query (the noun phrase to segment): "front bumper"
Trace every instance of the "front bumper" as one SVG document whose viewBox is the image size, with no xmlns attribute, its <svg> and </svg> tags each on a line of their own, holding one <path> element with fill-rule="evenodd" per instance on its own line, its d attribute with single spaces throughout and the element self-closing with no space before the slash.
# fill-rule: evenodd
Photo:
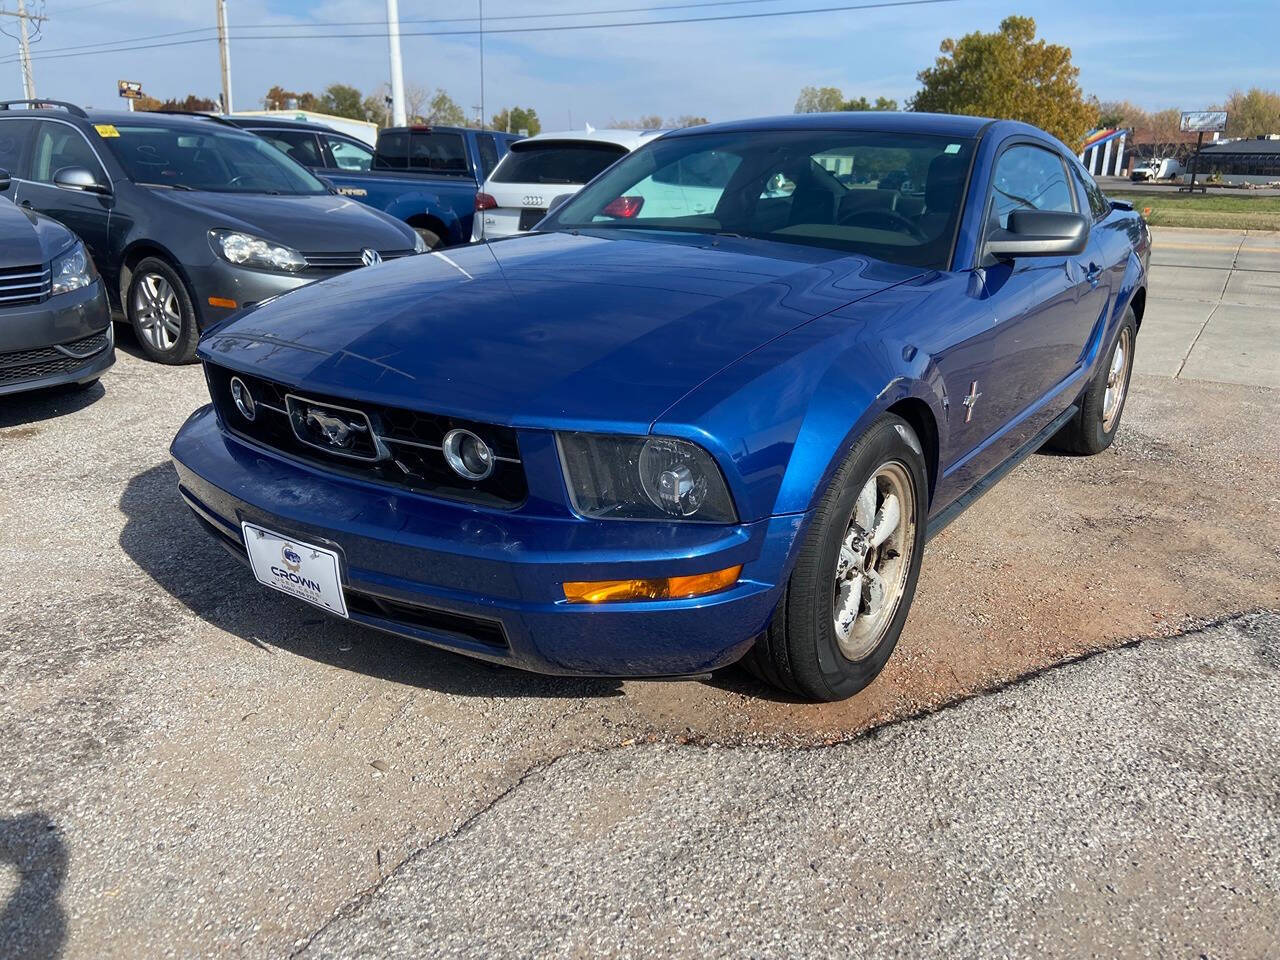
<svg viewBox="0 0 1280 960">
<path fill-rule="evenodd" d="M 103 283 L 99 280 L 80 290 L 51 297 L 38 304 L 0 309 L 0 395 L 75 383 L 83 383 L 97 378 L 115 362 L 114 334 Z"/>
<path fill-rule="evenodd" d="M 243 561 L 243 520 L 337 551 L 351 619 L 379 629 L 488 660 L 544 673 L 613 676 L 669 676 L 705 672 L 737 660 L 766 626 L 780 594 L 792 546 L 806 519 L 800 514 L 731 526 L 588 520 L 537 516 L 452 503 L 323 472 L 222 432 L 210 406 L 189 417 L 172 444 L 181 495 L 208 531 Z M 672 576 L 712 571 L 742 563 L 740 582 L 726 591 L 700 598 L 585 605 L 565 602 L 563 581 Z"/>
<path fill-rule="evenodd" d="M 242 268 L 216 259 L 209 264 L 186 267 L 192 286 L 200 328 L 204 330 L 243 309 L 256 305 L 262 301 L 337 274 L 328 272 L 278 273 Z M 209 298 L 233 301 L 236 307 L 213 306 Z"/>
</svg>

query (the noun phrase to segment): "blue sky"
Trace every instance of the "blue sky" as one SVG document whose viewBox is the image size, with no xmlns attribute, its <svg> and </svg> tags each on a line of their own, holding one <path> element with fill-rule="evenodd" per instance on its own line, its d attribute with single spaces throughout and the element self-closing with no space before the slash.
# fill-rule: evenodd
<svg viewBox="0 0 1280 960">
<path fill-rule="evenodd" d="M 485 41 L 485 104 L 488 115 L 511 103 L 536 107 L 546 130 L 653 114 L 698 114 L 714 120 L 789 112 L 802 85 L 834 85 L 853 95 L 908 97 L 916 88 L 915 73 L 933 61 L 942 38 L 994 27 L 1009 12 L 1034 16 L 1042 37 L 1071 46 L 1083 89 L 1104 99 L 1128 99 L 1145 107 L 1194 109 L 1224 100 L 1233 88 L 1280 88 L 1280 60 L 1273 48 L 1280 31 L 1280 2 L 1257 0 L 1219 6 L 1175 0 L 1149 4 L 1095 0 L 1019 3 L 991 0 L 957 0 L 932 6 L 826 13 L 735 21 L 489 36 Z M 220 85 L 215 41 L 86 56 L 59 48 L 212 27 L 214 3 L 203 0 L 44 0 L 48 21 L 33 52 L 37 93 L 101 107 L 117 107 L 116 80 L 137 80 L 155 96 L 216 95 Z M 267 32 L 290 34 L 288 39 L 232 41 L 233 99 L 239 109 L 256 108 L 271 84 L 318 91 L 331 82 L 348 82 L 369 93 L 387 82 L 387 43 L 382 37 L 352 38 L 351 33 L 380 27 L 311 28 L 338 37 L 308 40 L 295 38 L 306 31 L 290 27 Z M 478 39 L 404 36 L 402 43 L 406 83 L 424 88 L 443 87 L 465 108 L 480 103 Z M 385 0 L 227 0 L 232 32 L 252 24 L 294 24 L 378 20 L 385 15 Z M 507 26 L 684 17 L 835 6 L 852 0 L 739 0 L 731 5 L 653 13 L 503 22 Z M 665 5 L 681 0 L 487 0 L 485 17 Z M 399 0 L 404 32 L 468 28 L 468 23 L 413 24 L 411 19 L 473 16 L 478 0 Z M 19 66 L 0 63 L 0 91 L 6 98 L 22 96 Z M 213 34 L 186 32 L 144 43 L 197 39 Z M 8 60 L 17 42 L 0 36 Z"/>
</svg>

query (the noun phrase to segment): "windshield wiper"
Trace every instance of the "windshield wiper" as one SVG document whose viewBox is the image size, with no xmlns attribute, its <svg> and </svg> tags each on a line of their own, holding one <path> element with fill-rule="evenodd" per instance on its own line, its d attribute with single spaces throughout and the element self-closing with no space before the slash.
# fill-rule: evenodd
<svg viewBox="0 0 1280 960">
<path fill-rule="evenodd" d="M 185 184 L 179 183 L 170 183 L 148 182 L 139 181 L 135 183 L 140 186 L 159 187 L 175 190 L 192 191 L 196 189 Z"/>
</svg>

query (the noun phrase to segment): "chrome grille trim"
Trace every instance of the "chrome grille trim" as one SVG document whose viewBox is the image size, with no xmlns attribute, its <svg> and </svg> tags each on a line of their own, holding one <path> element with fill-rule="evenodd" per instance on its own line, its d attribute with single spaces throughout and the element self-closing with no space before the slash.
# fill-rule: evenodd
<svg viewBox="0 0 1280 960">
<path fill-rule="evenodd" d="M 0 270 L 0 304 L 12 305 L 22 303 L 38 303 L 51 295 L 51 268 L 37 265 L 8 268 Z"/>
<path fill-rule="evenodd" d="M 362 258 L 362 250 L 338 252 L 303 252 L 303 256 L 307 262 L 308 267 L 316 269 L 343 270 L 360 268 L 364 266 Z M 383 250 L 377 251 L 384 262 L 412 255 L 414 251 L 410 249 L 402 250 Z"/>
</svg>

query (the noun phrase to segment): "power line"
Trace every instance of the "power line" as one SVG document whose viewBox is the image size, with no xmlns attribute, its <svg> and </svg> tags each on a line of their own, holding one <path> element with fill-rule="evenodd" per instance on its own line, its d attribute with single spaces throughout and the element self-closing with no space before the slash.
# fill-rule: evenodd
<svg viewBox="0 0 1280 960">
<path fill-rule="evenodd" d="M 697 3 L 664 4 L 645 6 L 620 6 L 605 10 L 562 10 L 556 13 L 524 13 L 484 18 L 489 20 L 541 20 L 580 17 L 608 17 L 615 14 L 636 13 L 659 13 L 665 10 L 681 10 L 707 8 L 711 6 L 738 6 L 785 3 L 786 0 L 701 0 Z M 94 50 L 99 53 L 117 50 L 150 50 L 159 45 L 123 47 L 122 44 L 142 44 L 147 41 L 189 36 L 193 33 L 214 33 L 217 27 L 195 27 L 138 37 L 126 37 L 121 40 L 103 40 L 71 46 L 45 47 L 43 56 L 71 50 Z M 246 23 L 238 27 L 234 40 L 268 40 L 275 37 L 242 36 L 239 32 L 261 29 L 313 29 L 324 27 L 381 27 L 387 20 L 317 20 L 313 23 Z M 436 17 L 427 19 L 401 19 L 401 23 L 476 23 L 479 17 Z M 405 33 L 401 36 L 448 36 L 432 33 Z M 358 33 L 352 36 L 379 36 L 374 33 Z M 193 42 L 201 42 L 212 37 L 197 37 Z M 778 14 L 787 15 L 791 10 L 780 10 Z M 468 31 L 451 31 L 463 36 Z M 482 31 L 489 34 L 499 31 Z M 316 35 L 325 38 L 333 35 Z M 116 0 L 104 0 L 105 4 Z"/>
<path fill-rule="evenodd" d="M 960 2 L 958 0 L 884 0 L 880 2 L 837 5 L 796 10 L 733 14 L 670 19 L 525 27 L 514 27 L 437 31 L 401 31 L 401 36 L 442 37 L 466 37 L 554 32 L 734 21 L 875 9 L 910 7 Z M 85 51 L 78 53 L 55 53 L 51 51 L 32 59 L 49 60 L 144 50 L 211 42 L 213 36 L 170 42 Z M 236 35 L 231 38 L 237 41 L 386 38 L 389 34 L 385 30 L 376 32 L 296 35 L 280 34 Z M 0 63 L 14 62 L 12 57 Z M 699 4 L 705 6 L 720 4 Z"/>
</svg>

